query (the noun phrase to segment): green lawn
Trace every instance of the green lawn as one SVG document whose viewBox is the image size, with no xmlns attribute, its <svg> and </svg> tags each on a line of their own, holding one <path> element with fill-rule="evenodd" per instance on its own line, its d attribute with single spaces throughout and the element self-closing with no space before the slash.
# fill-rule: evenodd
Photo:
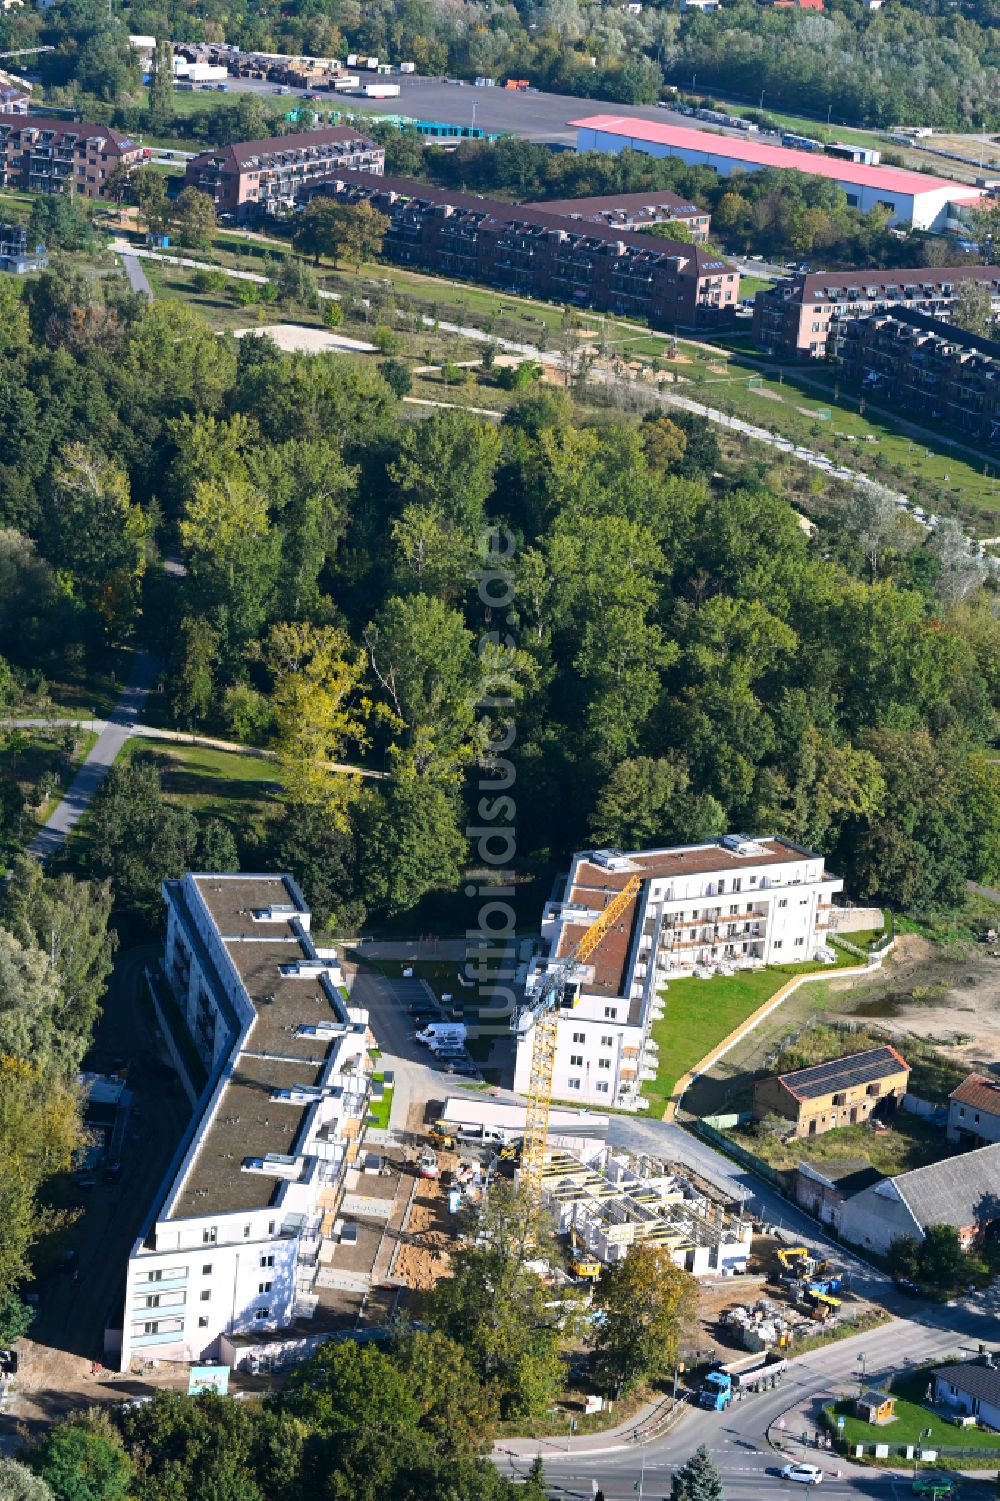
<svg viewBox="0 0 1000 1501">
<path fill-rule="evenodd" d="M 817 973 L 830 967 L 814 961 L 797 965 L 787 965 L 740 971 L 732 976 L 715 975 L 708 981 L 690 977 L 670 981 L 664 993 L 665 1016 L 652 1025 L 652 1036 L 659 1048 L 659 1067 L 656 1080 L 643 1085 L 642 1094 L 651 1101 L 651 1113 L 661 1114 L 680 1079 L 793 976 L 803 973 Z"/>
<path fill-rule="evenodd" d="M 164 793 L 170 799 L 201 815 L 222 817 L 237 829 L 244 829 L 250 820 L 275 813 L 281 804 L 282 790 L 279 767 L 274 761 L 204 747 L 155 741 L 136 737 L 127 741 L 126 754 L 151 754 L 160 768 Z"/>
<path fill-rule="evenodd" d="M 0 729 L 0 770 L 15 779 L 25 799 L 25 807 L 18 840 L 18 847 L 26 845 L 54 810 L 97 738 L 94 733 L 86 730 L 74 731 L 54 726 L 50 728 Z"/>
<path fill-rule="evenodd" d="M 922 1405 L 922 1398 L 931 1379 L 927 1372 L 918 1372 L 901 1378 L 892 1384 L 896 1416 L 895 1421 L 886 1425 L 871 1425 L 853 1415 L 853 1401 L 841 1401 L 833 1404 L 824 1411 L 832 1415 L 831 1428 L 836 1429 L 836 1418 L 842 1415 L 845 1419 L 843 1437 L 848 1444 L 885 1442 L 892 1444 L 917 1444 L 921 1434 L 930 1429 L 930 1434 L 924 1441 L 929 1448 L 960 1447 L 1000 1450 L 1000 1434 L 975 1428 L 963 1429 Z"/>
<path fill-rule="evenodd" d="M 375 1128 L 384 1130 L 388 1127 L 393 1095 L 393 1089 L 391 1085 L 383 1091 L 383 1098 L 379 1101 L 372 1100 L 369 1105 L 367 1123 Z M 383 1082 L 384 1076 L 382 1072 L 375 1072 L 372 1077 L 374 1082 Z"/>
</svg>

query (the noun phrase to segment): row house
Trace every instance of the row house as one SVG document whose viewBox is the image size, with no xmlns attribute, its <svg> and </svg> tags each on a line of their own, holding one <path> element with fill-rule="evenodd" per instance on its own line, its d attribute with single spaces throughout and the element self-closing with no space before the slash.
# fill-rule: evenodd
<svg viewBox="0 0 1000 1501">
<path fill-rule="evenodd" d="M 350 203 L 367 201 L 390 218 L 383 253 L 400 264 L 497 287 L 504 291 L 647 320 L 654 328 L 693 327 L 729 320 L 738 302 L 739 271 L 704 247 L 619 229 L 603 222 L 587 221 L 551 212 L 549 208 L 512 204 L 430 187 L 418 182 L 345 170 L 324 186 L 321 192 Z"/>
<path fill-rule="evenodd" d="M 890 271 L 834 271 L 794 275 L 756 293 L 753 328 L 756 344 L 777 356 L 798 359 L 820 359 L 827 356 L 837 322 L 906 307 L 948 321 L 953 304 L 963 285 L 984 285 L 990 293 L 994 314 L 1000 314 L 1000 267 L 963 265 L 958 267 L 905 269 Z"/>
<path fill-rule="evenodd" d="M 985 339 L 913 310 L 895 308 L 891 314 L 853 319 L 836 325 L 834 352 L 842 362 L 844 378 L 864 393 L 904 409 L 910 417 L 932 423 L 952 435 L 959 435 L 992 450 L 1000 449 L 1000 342 Z"/>
</svg>

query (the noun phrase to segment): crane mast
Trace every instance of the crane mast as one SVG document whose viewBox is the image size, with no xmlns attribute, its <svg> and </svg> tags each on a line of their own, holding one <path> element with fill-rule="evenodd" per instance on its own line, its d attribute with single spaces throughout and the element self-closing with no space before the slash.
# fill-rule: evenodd
<svg viewBox="0 0 1000 1501">
<path fill-rule="evenodd" d="M 523 1028 L 527 1017 L 534 1030 L 527 1100 L 525 1133 L 521 1163 L 521 1191 L 529 1205 L 538 1206 L 541 1196 L 558 1030 L 558 1009 L 572 970 L 587 960 L 632 902 L 642 885 L 642 877 L 634 874 L 588 928 L 572 951 L 546 975 L 541 985 L 516 1018 L 516 1025 Z"/>
</svg>

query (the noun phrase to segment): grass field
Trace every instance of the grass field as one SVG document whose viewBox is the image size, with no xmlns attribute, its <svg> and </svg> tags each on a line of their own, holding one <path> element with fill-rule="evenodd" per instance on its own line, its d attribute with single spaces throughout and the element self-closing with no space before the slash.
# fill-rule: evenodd
<svg viewBox="0 0 1000 1501">
<path fill-rule="evenodd" d="M 368 1124 L 383 1130 L 388 1128 L 393 1096 L 393 1085 L 384 1089 L 382 1099 L 371 1101 L 368 1113 Z M 373 1082 L 384 1082 L 384 1074 L 380 1071 L 375 1071 L 372 1076 Z"/>
<path fill-rule="evenodd" d="M 927 1434 L 923 1441 L 927 1448 L 955 1447 L 1000 1451 L 1000 1434 L 976 1428 L 961 1429 L 921 1403 L 931 1376 L 926 1371 L 907 1374 L 894 1381 L 891 1388 L 895 1401 L 895 1420 L 889 1424 L 874 1426 L 853 1415 L 853 1400 L 836 1402 L 826 1410 L 832 1417 L 831 1427 L 836 1430 L 838 1417 L 844 1416 L 843 1437 L 848 1444 L 883 1442 L 894 1444 L 915 1444 L 921 1441 L 921 1434 Z"/>
<path fill-rule="evenodd" d="M 659 1047 L 657 1080 L 643 1084 L 642 1093 L 651 1103 L 651 1113 L 662 1114 L 678 1081 L 791 978 L 799 974 L 820 972 L 827 967 L 815 961 L 798 965 L 786 965 L 741 971 L 731 976 L 714 975 L 708 982 L 691 977 L 670 981 L 664 992 L 665 1016 L 652 1025 L 652 1037 Z"/>
</svg>

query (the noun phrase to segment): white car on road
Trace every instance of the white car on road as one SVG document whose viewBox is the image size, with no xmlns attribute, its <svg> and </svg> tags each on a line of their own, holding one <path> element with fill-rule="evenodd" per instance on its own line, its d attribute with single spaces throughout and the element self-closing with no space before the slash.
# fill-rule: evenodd
<svg viewBox="0 0 1000 1501">
<path fill-rule="evenodd" d="M 819 1485 L 823 1479 L 823 1472 L 818 1466 L 805 1462 L 797 1463 L 790 1463 L 783 1467 L 780 1473 L 782 1479 L 795 1482 L 812 1485 Z"/>
</svg>

